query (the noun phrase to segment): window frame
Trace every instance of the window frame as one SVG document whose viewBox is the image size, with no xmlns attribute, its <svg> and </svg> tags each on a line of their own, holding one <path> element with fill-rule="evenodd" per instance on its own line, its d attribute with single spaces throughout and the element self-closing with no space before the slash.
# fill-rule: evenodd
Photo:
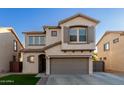
<svg viewBox="0 0 124 93">
<path fill-rule="evenodd" d="M 69 41 L 72 43 L 76 43 L 78 41 L 77 38 L 78 33 L 76 29 L 72 28 L 70 29 L 69 29 Z M 76 32 L 76 40 L 75 41 L 71 41 L 71 34 L 70 36 L 71 33 L 70 32 L 73 32 L 71 30 L 75 30 Z"/>
<path fill-rule="evenodd" d="M 29 46 L 40 46 L 45 45 L 45 36 L 34 36 L 29 36 L 28 43 Z M 34 38 L 33 39 L 33 43 L 31 45 L 29 41 L 30 37 Z M 40 38 L 43 37 L 44 39 L 44 44 L 41 44 Z M 38 37 L 38 44 L 35 43 L 35 41 L 36 37 Z"/>
<path fill-rule="evenodd" d="M 40 45 L 40 36 L 34 36 L 34 45 Z"/>
<path fill-rule="evenodd" d="M 87 41 L 88 35 L 87 36 L 88 32 L 87 34 L 87 28 L 85 28 L 85 30 L 86 36 L 85 34 L 86 38 L 86 41 L 80 41 L 80 34 L 79 35 L 79 42 L 84 43 L 88 42 Z M 80 29 L 82 28 L 79 28 L 79 33 L 80 33 Z M 83 27 L 83 29 L 84 29 L 84 28 Z"/>
<path fill-rule="evenodd" d="M 35 61 L 35 57 L 34 55 L 31 55 L 27 57 L 27 62 L 32 63 L 36 62 Z M 34 59 L 34 61 L 31 61 L 31 57 L 33 57 Z"/>
<path fill-rule="evenodd" d="M 113 41 L 113 44 L 115 44 L 119 42 L 119 38 L 115 38 Z"/>
<path fill-rule="evenodd" d="M 53 37 L 57 37 L 57 36 L 57 31 L 51 31 L 51 36 Z M 56 34 L 52 34 L 55 33 L 56 33 Z"/>
<path fill-rule="evenodd" d="M 17 52 L 18 48 L 17 41 L 15 40 L 13 40 L 13 51 L 16 52 Z M 16 45 L 15 46 L 15 44 L 16 44 Z M 16 47 L 16 48 L 15 49 L 15 47 Z"/>
<path fill-rule="evenodd" d="M 31 45 L 35 44 L 34 43 L 34 36 L 29 36 L 28 39 L 28 44 Z M 30 37 L 32 37 L 32 43 L 30 44 Z"/>
<path fill-rule="evenodd" d="M 72 27 L 74 28 L 70 28 L 69 31 L 69 39 L 70 43 L 87 43 L 88 34 L 87 29 L 89 28 L 85 27 Z M 76 29 L 77 34 L 76 37 L 77 37 L 76 41 L 71 41 L 70 38 L 70 33 L 71 29 Z M 85 29 L 86 37 L 86 41 L 80 41 L 80 36 L 79 32 L 80 34 L 80 29 Z"/>
<path fill-rule="evenodd" d="M 110 43 L 108 42 L 103 45 L 104 51 L 109 51 L 110 49 Z M 108 49 L 105 48 L 108 43 Z"/>
</svg>

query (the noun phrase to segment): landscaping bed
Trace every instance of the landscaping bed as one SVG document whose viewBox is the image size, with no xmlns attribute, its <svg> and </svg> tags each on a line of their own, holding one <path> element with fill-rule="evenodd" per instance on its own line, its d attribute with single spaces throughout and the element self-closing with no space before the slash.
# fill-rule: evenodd
<svg viewBox="0 0 124 93">
<path fill-rule="evenodd" d="M 11 75 L 0 77 L 0 85 L 35 85 L 38 81 L 40 78 L 41 77 L 36 77 L 35 78 L 36 74 L 20 74 L 16 75 L 18 74 L 15 74 Z"/>
</svg>

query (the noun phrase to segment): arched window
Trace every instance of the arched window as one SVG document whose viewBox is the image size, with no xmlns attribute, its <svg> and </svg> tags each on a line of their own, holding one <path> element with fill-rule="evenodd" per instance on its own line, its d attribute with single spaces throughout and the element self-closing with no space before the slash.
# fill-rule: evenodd
<svg viewBox="0 0 124 93">
<path fill-rule="evenodd" d="M 30 56 L 27 57 L 27 62 L 34 63 L 34 55 L 32 55 Z"/>
</svg>

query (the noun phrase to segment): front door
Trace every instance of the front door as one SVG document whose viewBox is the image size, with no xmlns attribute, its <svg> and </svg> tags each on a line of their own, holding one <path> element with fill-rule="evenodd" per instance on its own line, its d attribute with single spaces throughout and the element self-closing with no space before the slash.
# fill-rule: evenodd
<svg viewBox="0 0 124 93">
<path fill-rule="evenodd" d="M 45 73 L 46 71 L 46 60 L 45 55 L 39 55 L 39 73 Z"/>
</svg>

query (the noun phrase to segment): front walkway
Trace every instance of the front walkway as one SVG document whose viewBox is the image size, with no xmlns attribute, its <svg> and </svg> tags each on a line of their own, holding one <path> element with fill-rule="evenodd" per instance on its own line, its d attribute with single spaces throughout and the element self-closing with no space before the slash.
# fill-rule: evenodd
<svg viewBox="0 0 124 93">
<path fill-rule="evenodd" d="M 41 74 L 40 72 L 37 76 L 36 74 L 36 77 L 42 77 L 40 79 L 37 83 L 37 85 L 46 85 L 46 84 L 48 80 L 48 78 L 49 76 L 44 74 L 44 73 Z"/>
<path fill-rule="evenodd" d="M 42 84 L 43 86 L 43 84 L 52 85 L 124 85 L 124 74 L 119 75 L 115 73 L 111 73 L 97 72 L 97 73 L 92 74 L 94 75 L 51 75 L 48 77 L 49 76 L 42 77 L 38 84 Z"/>
</svg>

